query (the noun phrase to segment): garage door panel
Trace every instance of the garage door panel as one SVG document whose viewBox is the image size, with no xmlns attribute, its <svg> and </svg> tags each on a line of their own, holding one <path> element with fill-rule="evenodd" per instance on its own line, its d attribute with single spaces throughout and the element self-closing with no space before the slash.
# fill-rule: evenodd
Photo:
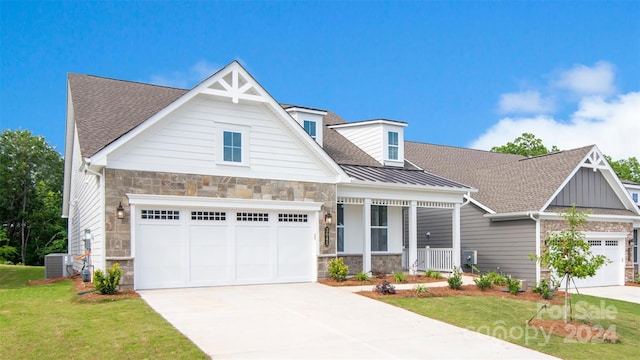
<svg viewBox="0 0 640 360">
<path fill-rule="evenodd" d="M 267 282 L 272 278 L 271 273 L 271 256 L 270 226 L 244 226 L 240 225 L 235 228 L 236 262 L 236 279 L 244 282 L 248 281 Z"/>
<path fill-rule="evenodd" d="M 189 261 L 190 269 L 190 281 L 195 282 L 223 282 L 231 279 L 229 252 L 231 245 L 229 241 L 229 233 L 228 226 L 191 226 L 189 230 L 190 246 L 189 245 L 190 257 Z"/>
<path fill-rule="evenodd" d="M 604 255 L 611 262 L 602 266 L 593 277 L 582 279 L 575 279 L 575 283 L 578 288 L 585 287 L 607 286 L 622 285 L 624 284 L 623 271 L 621 255 L 622 243 L 621 241 L 613 240 L 589 240 L 590 250 L 593 255 Z"/>
<path fill-rule="evenodd" d="M 136 269 L 138 274 L 138 288 L 152 288 L 176 286 L 182 282 L 185 271 L 183 257 L 184 240 L 182 234 L 182 227 L 178 225 L 150 224 L 144 224 L 140 226 L 138 238 L 138 249 L 136 256 L 138 265 Z"/>
<path fill-rule="evenodd" d="M 308 227 L 281 227 L 277 229 L 277 263 L 278 279 L 285 281 L 292 281 L 309 279 L 311 270 L 309 263 L 309 257 L 311 244 L 310 237 L 311 235 Z"/>
<path fill-rule="evenodd" d="M 187 208 L 170 210 L 147 208 L 139 211 L 136 229 L 136 288 L 140 289 L 247 284 L 312 281 L 315 273 L 313 252 L 314 246 L 313 231 L 307 214 L 294 212 L 236 209 L 212 209 L 208 210 Z"/>
</svg>

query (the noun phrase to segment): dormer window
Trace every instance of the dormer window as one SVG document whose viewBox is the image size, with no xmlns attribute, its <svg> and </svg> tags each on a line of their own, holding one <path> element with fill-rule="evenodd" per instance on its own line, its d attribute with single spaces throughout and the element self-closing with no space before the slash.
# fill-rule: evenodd
<svg viewBox="0 0 640 360">
<path fill-rule="evenodd" d="M 304 120 L 304 125 L 303 123 L 304 129 L 313 139 L 316 139 L 316 122 L 314 121 Z"/>
<path fill-rule="evenodd" d="M 388 159 L 391 160 L 398 160 L 398 148 L 399 144 L 398 139 L 398 132 L 390 131 L 388 133 Z"/>
</svg>

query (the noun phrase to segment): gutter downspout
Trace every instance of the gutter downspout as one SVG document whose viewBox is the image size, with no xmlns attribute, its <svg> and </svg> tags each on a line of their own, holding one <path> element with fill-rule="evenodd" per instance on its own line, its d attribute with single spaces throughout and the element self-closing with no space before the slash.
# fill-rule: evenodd
<svg viewBox="0 0 640 360">
<path fill-rule="evenodd" d="M 106 241 L 104 207 L 105 209 L 104 196 L 104 189 L 105 187 L 103 174 L 90 169 L 90 161 L 85 160 L 84 167 L 85 173 L 89 173 L 97 177 L 99 181 L 99 191 L 103 194 L 99 196 L 101 204 L 100 203 L 101 215 L 101 228 L 99 233 L 102 237 L 103 247 L 104 248 Z M 105 262 L 106 254 L 103 249 L 102 257 L 102 261 L 98 268 L 101 269 L 105 269 Z M 93 279 L 93 270 L 95 265 L 93 263 L 93 255 L 88 255 L 92 271 L 91 275 L 91 279 Z"/>
<path fill-rule="evenodd" d="M 540 220 L 539 218 L 535 218 L 533 214 L 529 212 L 529 218 L 535 222 L 536 226 L 535 232 L 536 236 L 535 235 L 536 247 L 536 256 L 538 259 L 541 255 L 540 231 Z M 540 283 L 541 279 L 541 266 L 539 261 L 536 261 L 536 285 Z"/>
</svg>

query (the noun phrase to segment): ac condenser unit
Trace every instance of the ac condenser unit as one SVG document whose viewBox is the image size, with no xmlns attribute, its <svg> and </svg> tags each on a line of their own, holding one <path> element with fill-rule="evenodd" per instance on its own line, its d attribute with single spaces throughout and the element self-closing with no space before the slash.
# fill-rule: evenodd
<svg viewBox="0 0 640 360">
<path fill-rule="evenodd" d="M 63 253 L 53 253 L 45 256 L 45 278 L 47 279 L 61 277 L 67 277 L 73 275 L 73 256 Z"/>
</svg>

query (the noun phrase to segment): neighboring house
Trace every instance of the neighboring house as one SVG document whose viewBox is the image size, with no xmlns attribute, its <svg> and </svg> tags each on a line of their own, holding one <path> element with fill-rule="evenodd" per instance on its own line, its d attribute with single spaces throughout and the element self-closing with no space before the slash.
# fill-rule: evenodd
<svg viewBox="0 0 640 360">
<path fill-rule="evenodd" d="M 233 62 L 190 90 L 185 90 L 85 75 L 69 74 L 68 85 L 63 216 L 69 217 L 69 253 L 76 256 L 75 268 L 106 269 L 118 262 L 125 272 L 121 285 L 138 289 L 313 281 L 327 275 L 327 262 L 338 255 L 346 257 L 353 271 L 374 269 L 399 270 L 403 262 L 403 236 L 407 238 L 406 262 L 417 263 L 417 212 L 435 208 L 447 215 L 451 224 L 451 264 L 460 264 L 460 208 L 476 189 L 423 171 L 405 161 L 404 127 L 408 124 L 389 120 L 376 120 L 347 124 L 336 115 L 322 110 L 278 104 L 239 63 Z M 89 252 L 85 249 L 85 239 L 91 239 Z"/>
<path fill-rule="evenodd" d="M 633 278 L 635 279 L 640 273 L 640 262 L 639 260 L 640 252 L 638 249 L 638 234 L 640 231 L 640 219 L 634 223 L 633 244 L 632 250 L 633 266 Z M 623 184 L 631 196 L 636 205 L 640 208 L 640 184 L 636 183 L 626 180 L 622 180 Z"/>
<path fill-rule="evenodd" d="M 461 250 L 477 250 L 477 267 L 483 271 L 498 271 L 537 283 L 547 272 L 528 258 L 530 254 L 540 254 L 548 234 L 565 228 L 565 222 L 557 215 L 574 204 L 581 210 L 589 211 L 585 234 L 593 253 L 605 255 L 613 262 L 600 269 L 594 277 L 576 281 L 578 286 L 622 285 L 633 276 L 633 259 L 634 230 L 640 220 L 640 211 L 597 147 L 591 146 L 533 157 L 529 157 L 422 143 L 405 142 L 405 158 L 426 171 L 475 187 L 478 191 L 461 211 Z M 417 245 L 448 246 L 447 224 L 427 210 L 419 210 L 418 215 L 421 232 L 430 231 L 430 238 L 420 238 Z M 445 232 L 445 237 L 438 237 L 438 232 Z"/>
</svg>

